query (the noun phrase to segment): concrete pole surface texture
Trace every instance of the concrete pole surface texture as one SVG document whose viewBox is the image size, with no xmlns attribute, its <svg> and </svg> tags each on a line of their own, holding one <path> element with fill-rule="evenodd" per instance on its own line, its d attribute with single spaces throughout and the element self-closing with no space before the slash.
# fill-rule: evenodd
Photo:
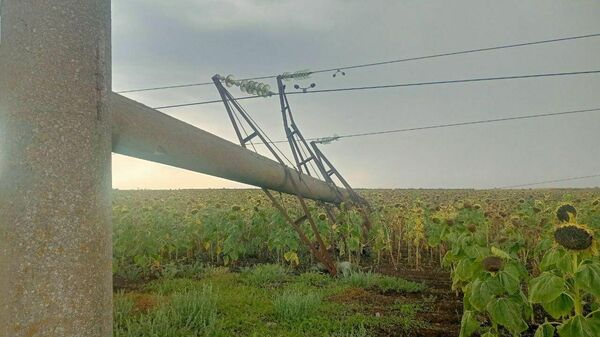
<svg viewBox="0 0 600 337">
<path fill-rule="evenodd" d="M 2 0 L 1 6 L 0 79 L 0 337 L 39 336 L 60 337 L 69 336 L 112 337 L 111 229 L 110 225 L 111 161 L 111 118 L 109 110 L 111 58 L 110 49 L 110 0 Z"/>
<path fill-rule="evenodd" d="M 111 99 L 113 118 L 113 152 L 165 164 L 273 190 L 292 194 L 296 194 L 294 184 L 302 196 L 306 198 L 328 202 L 337 203 L 349 198 L 348 192 L 344 189 L 330 185 L 325 182 L 289 169 L 279 163 L 212 134 L 127 98 L 113 93 Z"/>
</svg>

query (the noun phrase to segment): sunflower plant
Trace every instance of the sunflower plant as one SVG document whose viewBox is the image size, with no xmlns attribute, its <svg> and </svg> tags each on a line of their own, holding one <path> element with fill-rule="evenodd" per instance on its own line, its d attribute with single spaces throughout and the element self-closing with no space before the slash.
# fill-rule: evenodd
<svg viewBox="0 0 600 337">
<path fill-rule="evenodd" d="M 584 224 L 579 224 L 576 219 L 577 211 L 572 205 L 566 204 L 559 207 L 556 212 L 558 223 L 553 230 L 554 246 L 544 255 L 540 267 L 541 271 L 540 275 L 532 279 L 529 284 L 529 299 L 531 303 L 539 304 L 552 319 L 539 326 L 536 332 L 535 337 L 553 337 L 556 331 L 560 337 L 589 337 L 600 336 L 600 310 L 597 303 L 600 298 L 600 262 L 598 258 L 598 250 L 593 230 Z"/>
<path fill-rule="evenodd" d="M 486 337 L 500 337 L 503 330 L 508 332 L 513 336 L 518 336 L 529 327 L 525 320 L 532 316 L 532 310 L 523 291 L 523 284 L 527 276 L 526 270 L 521 264 L 519 260 L 512 257 L 507 253 L 494 247 L 481 250 L 485 255 L 476 259 L 471 266 L 471 281 L 463 288 L 464 296 L 464 310 L 461 327 L 460 337 L 468 337 L 477 332 Z"/>
</svg>

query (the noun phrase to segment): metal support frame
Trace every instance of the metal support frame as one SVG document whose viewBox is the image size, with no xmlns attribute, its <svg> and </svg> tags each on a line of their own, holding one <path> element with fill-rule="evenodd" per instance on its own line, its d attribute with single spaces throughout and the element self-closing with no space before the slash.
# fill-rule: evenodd
<svg viewBox="0 0 600 337">
<path fill-rule="evenodd" d="M 286 136 L 296 163 L 296 167 L 298 171 L 311 175 L 308 164 L 312 161 L 316 161 L 317 159 L 315 155 L 311 149 L 303 136 L 294 120 L 287 96 L 285 93 L 285 87 L 282 76 L 277 77 L 278 90 L 280 101 L 281 110 Z"/>
<path fill-rule="evenodd" d="M 276 199 L 268 189 L 263 188 L 263 190 L 274 206 L 279 210 L 286 220 L 294 229 L 298 234 L 301 240 L 308 248 L 313 256 L 321 263 L 325 266 L 329 273 L 333 276 L 337 275 L 336 265 L 328 252 L 305 200 L 300 193 L 297 185 L 294 180 L 290 180 L 294 188 L 296 197 L 300 205 L 303 212 L 302 216 L 295 220 L 292 219 L 289 213 Z M 261 141 L 280 164 L 285 167 L 286 176 L 290 176 L 294 174 L 301 175 L 301 172 L 296 171 L 286 166 L 282 158 L 278 155 L 270 141 L 265 136 L 260 128 L 222 84 L 220 75 L 215 75 L 212 79 L 220 95 L 241 146 L 247 149 L 247 143 L 251 142 L 252 138 L 258 137 Z M 306 221 L 308 221 L 315 237 L 317 243 L 313 244 L 304 232 L 300 225 Z M 250 135 L 243 135 L 242 132 L 246 133 L 246 129 L 239 118 L 240 115 L 246 125 L 250 130 Z"/>
<path fill-rule="evenodd" d="M 371 230 L 372 226 L 369 215 L 372 211 L 370 204 L 352 188 L 349 184 L 318 147 L 314 140 L 311 145 L 316 156 L 317 165 L 325 177 L 325 180 L 330 183 L 334 184 L 332 177 L 335 176 L 349 192 L 351 200 L 357 207 L 363 220 L 363 234 L 366 240 L 369 230 Z"/>
<path fill-rule="evenodd" d="M 287 139 L 295 159 L 296 163 L 296 168 L 301 172 L 311 175 L 308 165 L 311 161 L 315 163 L 323 179 L 328 183 L 337 191 L 336 184 L 332 177 L 335 176 L 342 185 L 348 190 L 352 202 L 358 208 L 363 220 L 363 232 L 365 241 L 372 226 L 368 215 L 371 210 L 369 203 L 357 193 L 353 189 L 347 181 L 334 166 L 318 147 L 316 142 L 311 142 L 310 147 L 302 134 L 294 119 L 288 99 L 285 91 L 286 87 L 283 82 L 283 77 L 278 75 L 277 79 L 278 91 L 282 116 Z M 326 208 L 327 214 L 331 222 L 336 223 L 332 208 Z"/>
</svg>

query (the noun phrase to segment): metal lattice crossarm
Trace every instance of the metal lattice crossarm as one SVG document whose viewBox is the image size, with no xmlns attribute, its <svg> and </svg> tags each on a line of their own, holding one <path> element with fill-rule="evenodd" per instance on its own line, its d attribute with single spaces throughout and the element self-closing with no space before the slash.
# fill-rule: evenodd
<svg viewBox="0 0 600 337">
<path fill-rule="evenodd" d="M 277 80 L 283 120 L 287 138 L 295 161 L 295 169 L 287 168 L 287 174 L 308 177 L 317 177 L 321 175 L 325 181 L 320 181 L 330 188 L 331 193 L 335 194 L 340 202 L 321 201 L 331 225 L 335 224 L 339 221 L 331 204 L 339 206 L 342 201 L 351 206 L 356 204 L 363 219 L 363 239 L 366 243 L 370 227 L 369 212 L 370 208 L 367 202 L 354 191 L 347 182 L 318 148 L 314 143 L 310 146 L 306 141 L 295 122 L 285 93 L 284 76 L 279 76 Z M 243 148 L 251 147 L 255 149 L 253 141 L 257 141 L 266 147 L 271 154 L 281 165 L 285 166 L 283 159 L 275 145 L 223 85 L 224 79 L 219 75 L 214 75 L 213 81 L 220 95 L 239 142 Z M 324 243 L 304 199 L 297 189 L 295 193 L 302 210 L 303 215 L 294 221 L 285 209 L 272 195 L 268 188 L 262 188 L 277 209 L 283 214 L 285 219 L 294 229 L 315 258 L 326 266 L 331 274 L 335 275 L 337 271 L 330 253 Z M 304 221 L 308 222 L 316 240 L 315 244 L 310 242 L 300 226 Z M 334 174 L 345 188 L 338 187 L 332 178 Z M 300 180 L 300 185 L 292 184 L 295 188 L 299 188 L 304 182 Z"/>
<path fill-rule="evenodd" d="M 292 111 L 286 93 L 286 87 L 283 82 L 286 77 L 278 75 L 277 79 L 281 110 L 286 136 L 288 142 L 295 160 L 297 170 L 303 173 L 313 176 L 319 176 L 331 186 L 333 191 L 339 191 L 333 176 L 348 191 L 350 198 L 345 200 L 358 207 L 360 213 L 363 219 L 363 240 L 366 241 L 370 230 L 372 226 L 369 217 L 371 210 L 369 203 L 354 190 L 347 181 L 318 147 L 318 143 L 330 142 L 339 139 L 335 136 L 328 139 L 311 141 L 310 147 L 294 119 Z M 332 222 L 336 222 L 334 218 L 331 208 L 326 208 L 328 216 Z M 315 164 L 316 168 L 311 165 Z"/>
<path fill-rule="evenodd" d="M 221 81 L 221 76 L 215 75 L 213 78 L 214 83 L 221 97 L 240 144 L 243 148 L 247 148 L 248 142 L 254 147 L 252 140 L 257 137 L 262 144 L 266 146 L 272 156 L 276 158 L 280 165 L 285 168 L 285 174 L 291 177 L 298 176 L 300 181 L 292 180 L 289 182 L 293 189 L 292 194 L 296 196 L 297 200 L 301 207 L 302 214 L 298 219 L 293 220 L 289 213 L 273 196 L 267 187 L 263 186 L 263 190 L 274 205 L 298 234 L 301 240 L 307 247 L 313 256 L 326 267 L 330 274 L 335 276 L 338 273 L 336 267 L 331 255 L 326 249 L 326 247 L 312 215 L 301 192 L 301 188 L 305 187 L 310 189 L 305 183 L 304 178 L 314 178 L 286 166 L 280 154 L 276 151 L 276 147 L 252 118 L 239 104 L 231 94 L 223 85 Z M 326 182 L 317 180 L 324 186 L 329 186 L 331 193 L 335 194 L 339 201 L 334 204 L 338 204 L 350 196 L 349 192 L 336 189 L 332 189 Z M 300 225 L 306 221 L 308 222 L 315 238 L 316 243 L 311 242 L 307 237 Z"/>
</svg>

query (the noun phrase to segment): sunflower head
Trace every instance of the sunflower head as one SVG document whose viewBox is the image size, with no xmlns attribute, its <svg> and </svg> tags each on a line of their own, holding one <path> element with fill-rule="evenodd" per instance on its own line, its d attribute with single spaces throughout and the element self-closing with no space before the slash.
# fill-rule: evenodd
<svg viewBox="0 0 600 337">
<path fill-rule="evenodd" d="M 319 219 L 319 220 L 323 221 L 327 218 L 326 215 L 327 214 L 321 213 L 320 213 L 318 217 Z"/>
<path fill-rule="evenodd" d="M 569 204 L 564 204 L 560 206 L 559 206 L 556 211 L 556 216 L 560 222 L 568 222 L 572 220 L 575 220 L 577 214 L 577 210 L 576 209 L 573 205 Z"/>
<path fill-rule="evenodd" d="M 471 223 L 471 224 L 466 225 L 467 230 L 472 233 L 474 233 L 478 230 L 477 229 L 476 225 Z"/>
<path fill-rule="evenodd" d="M 501 271 L 504 265 L 504 261 L 500 257 L 496 256 L 488 256 L 482 260 L 482 265 L 484 269 L 485 270 L 489 272 L 496 272 Z"/>
<path fill-rule="evenodd" d="M 554 238 L 556 242 L 565 248 L 569 250 L 576 251 L 580 251 L 585 250 L 591 247 L 593 242 L 593 233 L 584 225 L 570 223 L 568 224 L 562 225 L 557 228 L 554 233 Z"/>
</svg>

